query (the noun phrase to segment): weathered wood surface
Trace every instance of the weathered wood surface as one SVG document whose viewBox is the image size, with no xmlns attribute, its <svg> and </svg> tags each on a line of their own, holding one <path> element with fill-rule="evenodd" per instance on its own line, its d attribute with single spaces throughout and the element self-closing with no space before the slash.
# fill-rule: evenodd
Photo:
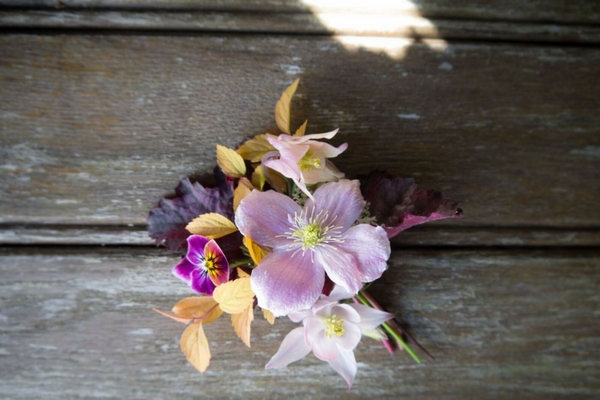
<svg viewBox="0 0 600 400">
<path fill-rule="evenodd" d="M 386 308 L 396 313 L 435 358 L 417 366 L 405 353 L 391 356 L 376 342 L 366 339 L 357 348 L 359 371 L 353 390 L 349 392 L 343 380 L 325 364 L 311 356 L 281 371 L 264 371 L 264 366 L 287 332 L 296 326 L 282 318 L 272 327 L 257 313 L 253 328 L 251 351 L 242 345 L 225 317 L 206 327 L 213 357 L 209 370 L 202 376 L 187 364 L 177 346 L 183 326 L 150 311 L 151 306 L 168 310 L 177 300 L 190 294 L 187 287 L 169 273 L 176 258 L 158 250 L 81 248 L 57 249 L 32 247 L 1 249 L 0 271 L 0 397 L 12 399 L 113 398 L 147 399 L 204 398 L 378 398 L 523 399 L 594 398 L 600 389 L 600 325 L 597 314 L 599 307 L 600 263 L 599 250 L 465 250 L 395 251 L 382 281 L 373 286 L 372 291 Z"/>
<path fill-rule="evenodd" d="M 248 398 L 337 398 L 532 399 L 595 398 L 600 390 L 600 297 L 600 217 L 597 212 L 600 189 L 600 51 L 598 47 L 600 2 L 548 0 L 295 1 L 283 0 L 0 0 L 0 245 L 0 399 L 129 398 L 133 399 Z M 281 372 L 262 369 L 293 324 L 283 319 L 270 327 L 257 312 L 250 351 L 241 344 L 225 318 L 207 327 L 213 358 L 209 370 L 202 376 L 187 364 L 177 345 L 183 326 L 151 312 L 151 306 L 167 310 L 190 291 L 169 273 L 177 257 L 152 247 L 144 231 L 147 212 L 185 176 L 208 174 L 215 164 L 214 150 L 217 143 L 232 147 L 273 125 L 273 107 L 282 90 L 296 77 L 303 78 L 294 107 L 294 125 L 308 118 L 311 133 L 341 128 L 333 144 L 348 142 L 351 147 L 335 163 L 352 176 L 376 167 L 416 179 L 421 188 L 437 188 L 461 202 L 467 218 L 415 227 L 396 238 L 389 270 L 372 291 L 437 358 L 417 365 L 406 355 L 390 356 L 376 342 L 364 340 L 356 351 L 360 370 L 352 392 L 328 365 L 310 357 Z M 360 14 L 362 26 L 351 23 Z"/>
<path fill-rule="evenodd" d="M 345 12 L 349 10 L 370 14 L 420 15 L 429 18 L 439 18 L 500 20 L 538 22 L 557 22 L 597 24 L 600 19 L 600 6 L 598 2 L 586 0 L 532 0 L 524 2 L 519 0 L 376 0 L 369 1 L 355 0 L 185 0 L 0 0 L 0 6 L 27 8 L 28 7 L 64 10 L 75 9 L 122 9 L 145 10 L 157 9 L 162 10 L 201 10 L 266 12 L 308 13 L 329 12 Z"/>
<path fill-rule="evenodd" d="M 0 189 L 3 224 L 144 224 L 149 209 L 183 177 L 211 171 L 217 142 L 231 147 L 273 125 L 273 106 L 284 87 L 299 75 L 303 78 L 295 108 L 295 124 L 308 116 L 311 133 L 341 128 L 335 142 L 349 141 L 350 148 L 335 163 L 351 176 L 378 167 L 399 176 L 413 176 L 422 188 L 437 188 L 463 203 L 467 217 L 463 221 L 439 222 L 438 226 L 599 228 L 597 206 L 600 193 L 600 144 L 598 107 L 600 53 L 597 49 L 507 45 L 449 44 L 438 40 L 420 43 L 399 39 L 244 36 L 177 36 L 61 35 L 57 36 L 7 35 L 0 37 L 0 138 L 2 142 Z"/>
<path fill-rule="evenodd" d="M 245 12 L 139 12 L 117 11 L 55 11 L 0 11 L 0 28 L 39 29 L 81 29 L 213 32 L 265 33 L 274 34 L 349 35 L 406 37 L 417 39 L 462 39 L 473 40 L 559 42 L 580 43 L 600 43 L 600 26 L 586 25 L 559 25 L 552 23 L 540 23 L 504 21 L 470 21 L 446 19 L 430 19 L 418 16 L 367 14 L 356 12 L 287 13 Z"/>
</svg>

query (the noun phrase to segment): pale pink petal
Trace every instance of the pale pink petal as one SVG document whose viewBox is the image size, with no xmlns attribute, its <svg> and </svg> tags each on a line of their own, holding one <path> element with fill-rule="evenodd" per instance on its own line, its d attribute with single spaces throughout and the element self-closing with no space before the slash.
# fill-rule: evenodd
<svg viewBox="0 0 600 400">
<path fill-rule="evenodd" d="M 235 216 L 235 224 L 243 235 L 248 237 L 258 244 L 270 247 L 280 247 L 285 248 L 293 242 L 283 237 L 282 237 L 291 227 L 290 218 L 293 218 L 294 214 L 301 212 L 301 208 L 289 197 L 274 191 L 270 191 L 262 192 L 254 190 L 241 201 Z"/>
<path fill-rule="evenodd" d="M 358 324 L 362 331 L 364 331 L 376 328 L 384 322 L 393 318 L 393 314 L 371 308 L 363 305 L 357 304 L 348 304 L 348 306 L 353 308 L 360 316 L 360 321 Z"/>
<path fill-rule="evenodd" d="M 311 151 L 316 155 L 320 157 L 329 158 L 333 158 L 338 156 L 348 148 L 348 144 L 346 142 L 338 147 L 337 148 L 327 143 L 321 142 L 310 141 L 306 143 L 309 145 Z"/>
<path fill-rule="evenodd" d="M 325 339 L 325 326 L 323 318 L 319 317 L 312 316 L 307 318 L 302 322 L 305 328 L 304 332 L 305 336 L 305 340 L 308 346 L 312 348 L 315 342 L 320 340 Z"/>
<path fill-rule="evenodd" d="M 312 134 L 300 136 L 294 136 L 283 134 L 279 135 L 278 140 L 290 143 L 296 144 L 300 144 L 304 143 L 309 140 L 328 139 L 332 139 L 336 135 L 339 130 L 339 128 L 330 132 L 318 134 Z"/>
<path fill-rule="evenodd" d="M 336 285 L 331 292 L 327 297 L 327 301 L 328 300 L 332 302 L 336 302 L 340 300 L 352 298 L 355 294 L 356 293 L 351 293 L 345 289 L 341 286 Z"/>
<path fill-rule="evenodd" d="M 262 160 L 262 165 L 269 168 L 274 170 L 282 174 L 282 175 L 295 181 L 301 180 L 302 178 L 301 172 L 297 163 L 294 159 L 284 157 L 279 153 L 270 153 L 269 152 L 270 156 L 265 155 Z"/>
<path fill-rule="evenodd" d="M 305 182 L 309 184 L 313 184 L 321 182 L 325 182 L 336 181 L 344 177 L 344 173 L 339 172 L 336 168 L 333 169 L 326 167 L 318 169 L 313 169 L 303 172 L 302 174 Z M 326 165 L 333 165 L 329 162 L 325 162 Z"/>
<path fill-rule="evenodd" d="M 339 357 L 339 349 L 336 345 L 336 340 L 334 339 L 339 339 L 334 334 L 333 338 L 327 338 L 323 333 L 323 336 L 314 340 L 310 346 L 312 350 L 314 355 L 318 358 L 323 361 L 331 361 Z"/>
<path fill-rule="evenodd" d="M 343 231 L 347 230 L 359 217 L 365 205 L 366 204 L 360 191 L 360 182 L 357 180 L 344 180 L 336 182 L 330 182 L 318 188 L 314 194 L 315 204 L 315 215 L 322 211 L 328 212 L 328 217 L 324 222 L 325 226 L 332 225 L 341 226 Z M 314 204 L 312 200 L 308 200 L 304 208 L 307 210 Z"/>
<path fill-rule="evenodd" d="M 287 314 L 287 316 L 293 322 L 297 323 L 302 321 L 306 318 L 313 315 L 313 314 L 310 309 L 303 309 L 301 310 L 293 311 Z"/>
<path fill-rule="evenodd" d="M 304 339 L 304 327 L 298 327 L 290 332 L 283 340 L 278 351 L 265 366 L 265 369 L 276 368 L 283 368 L 292 363 L 304 357 L 309 354 L 311 350 L 306 343 Z"/>
<path fill-rule="evenodd" d="M 294 253 L 278 249 L 266 255 L 252 273 L 251 278 L 251 286 L 257 298 L 259 307 L 268 309 L 276 316 L 284 316 L 293 311 L 310 308 L 318 298 L 323 288 L 325 277 L 323 269 L 317 264 L 312 262 L 310 252 L 298 251 Z"/>
<path fill-rule="evenodd" d="M 348 304 L 335 304 L 330 311 L 331 315 L 336 315 L 341 317 L 344 321 L 348 321 L 354 324 L 361 322 L 361 318 L 358 312 Z"/>
<path fill-rule="evenodd" d="M 390 242 L 384 229 L 378 226 L 376 227 L 366 224 L 361 224 L 352 227 L 345 232 L 346 237 L 343 243 L 338 244 L 337 247 L 342 250 L 353 255 L 358 262 L 358 266 L 360 273 L 360 278 L 362 282 L 370 282 L 378 279 L 387 268 L 387 261 L 391 253 Z"/>
<path fill-rule="evenodd" d="M 349 388 L 351 388 L 355 377 L 357 372 L 357 366 L 355 358 L 353 351 L 351 351 L 340 349 L 338 358 L 329 362 L 330 366 L 343 377 L 348 384 Z"/>
<path fill-rule="evenodd" d="M 342 250 L 329 246 L 319 246 L 315 252 L 315 262 L 322 266 L 329 277 L 333 282 L 344 287 L 348 292 L 357 293 L 362 287 L 361 274 L 356 259 L 350 254 Z"/>
<path fill-rule="evenodd" d="M 361 330 L 358 325 L 348 322 L 343 324 L 344 334 L 338 337 L 334 335 L 332 338 L 340 349 L 348 350 L 352 351 L 358 344 L 362 338 L 362 334 Z"/>
</svg>

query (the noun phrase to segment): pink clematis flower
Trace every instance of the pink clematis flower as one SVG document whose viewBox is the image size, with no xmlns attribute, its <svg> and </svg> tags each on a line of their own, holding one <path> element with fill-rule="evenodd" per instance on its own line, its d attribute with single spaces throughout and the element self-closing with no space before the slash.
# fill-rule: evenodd
<svg viewBox="0 0 600 400">
<path fill-rule="evenodd" d="M 187 255 L 172 269 L 174 275 L 189 284 L 192 290 L 196 292 L 208 295 L 212 295 L 215 287 L 228 281 L 229 277 L 229 264 L 224 254 L 216 242 L 203 236 L 193 235 L 187 238 L 188 244 Z"/>
<path fill-rule="evenodd" d="M 335 283 L 351 293 L 357 293 L 365 282 L 370 282 L 380 277 L 387 268 L 387 263 L 390 253 L 390 243 L 383 228 L 365 224 L 353 225 L 360 215 L 365 205 L 357 180 L 342 180 L 323 185 L 314 192 L 314 201 L 309 199 L 303 209 L 289 197 L 273 191 L 261 192 L 255 190 L 244 198 L 237 209 L 235 222 L 241 233 L 259 244 L 274 249 L 266 255 L 254 270 L 251 276 L 252 289 L 257 297 L 259 306 L 268 309 L 277 316 L 286 315 L 290 312 L 311 307 L 321 294 L 325 281 L 325 274 Z"/>
<path fill-rule="evenodd" d="M 279 151 L 267 153 L 263 158 L 262 164 L 280 173 L 284 176 L 293 180 L 298 187 L 312 199 L 312 195 L 308 190 L 305 184 L 314 184 L 322 182 L 336 181 L 345 176 L 327 159 L 336 157 L 348 148 L 347 142 L 337 148 L 326 143 L 316 141 L 312 139 L 332 139 L 338 131 L 337 129 L 329 133 L 305 135 L 297 137 L 286 134 L 282 134 L 275 138 L 267 136 L 267 141 Z"/>
<path fill-rule="evenodd" d="M 290 313 L 288 317 L 295 322 L 302 322 L 304 326 L 292 330 L 284 339 L 277 352 L 266 365 L 266 369 L 275 368 L 282 368 L 312 352 L 321 360 L 328 362 L 331 367 L 343 377 L 351 389 L 357 370 L 357 366 L 353 351 L 360 341 L 363 332 L 372 330 L 387 320 L 393 318 L 392 314 L 357 304 L 339 304 L 338 300 L 353 296 L 337 286 L 329 297 L 325 297 L 318 301 L 311 308 Z"/>
</svg>

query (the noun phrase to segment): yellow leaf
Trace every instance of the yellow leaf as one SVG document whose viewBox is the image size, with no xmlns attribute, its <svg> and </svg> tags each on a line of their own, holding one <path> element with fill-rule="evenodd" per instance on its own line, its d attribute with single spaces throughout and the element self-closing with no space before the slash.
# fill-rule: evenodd
<svg viewBox="0 0 600 400">
<path fill-rule="evenodd" d="M 213 298 L 219 303 L 219 307 L 224 311 L 230 314 L 237 314 L 245 310 L 250 305 L 252 305 L 254 298 L 254 294 L 251 289 L 249 276 L 244 278 L 240 278 L 220 285 L 221 286 L 216 287 L 213 293 Z"/>
<path fill-rule="evenodd" d="M 247 347 L 251 347 L 250 343 L 251 323 L 254 319 L 253 307 L 251 303 L 244 311 L 240 313 L 231 315 L 232 326 L 242 341 Z"/>
<path fill-rule="evenodd" d="M 205 213 L 196 218 L 185 227 L 190 233 L 207 237 L 212 239 L 216 239 L 227 235 L 237 231 L 235 224 L 232 221 L 220 214 L 214 213 Z"/>
<path fill-rule="evenodd" d="M 202 373 L 207 369 L 211 357 L 208 342 L 203 330 L 202 323 L 199 321 L 188 326 L 185 330 L 181 338 L 180 343 L 181 350 L 185 354 L 188 361 L 197 369 Z"/>
<path fill-rule="evenodd" d="M 290 109 L 291 101 L 292 97 L 296 90 L 300 79 L 296 79 L 284 92 L 281 96 L 279 100 L 276 105 L 275 112 L 275 119 L 278 127 L 282 132 L 290 134 L 291 129 L 290 128 Z"/>
<path fill-rule="evenodd" d="M 239 178 L 245 175 L 246 171 L 246 167 L 243 159 L 236 151 L 220 145 L 217 145 L 217 162 L 218 164 L 226 175 L 235 178 Z"/>
<path fill-rule="evenodd" d="M 239 278 L 247 278 L 251 276 L 243 270 L 244 269 L 238 268 L 237 270 Z"/>
<path fill-rule="evenodd" d="M 263 308 L 262 310 L 264 318 L 272 325 L 273 325 L 275 321 L 275 317 L 273 313 L 272 312 L 268 310 Z"/>
<path fill-rule="evenodd" d="M 238 185 L 234 191 L 233 202 L 233 207 L 235 213 L 239 204 L 244 197 L 251 193 L 254 188 L 251 183 L 246 177 L 242 177 L 239 181 Z"/>
<path fill-rule="evenodd" d="M 174 313 L 186 318 L 203 318 L 202 323 L 209 323 L 217 319 L 222 313 L 222 311 L 219 307 L 217 302 L 211 296 L 197 296 L 195 297 L 188 297 L 181 300 L 174 306 L 172 310 Z"/>
<path fill-rule="evenodd" d="M 254 171 L 251 178 L 252 179 L 252 183 L 255 188 L 257 188 L 262 191 L 265 183 L 266 182 L 266 178 L 264 174 L 264 170 L 262 165 L 259 165 Z"/>
<path fill-rule="evenodd" d="M 192 321 L 192 318 L 186 318 L 168 313 L 157 309 L 153 308 L 151 309 L 162 315 L 169 318 L 182 323 L 187 324 Z"/>
<path fill-rule="evenodd" d="M 308 120 L 304 120 L 306 121 L 298 128 L 293 136 L 297 137 L 302 136 L 305 134 L 306 129 Z"/>
<path fill-rule="evenodd" d="M 275 137 L 277 136 L 266 134 L 260 134 L 242 144 L 236 151 L 242 158 L 250 161 L 254 163 L 256 162 L 260 162 L 265 154 L 271 151 L 275 151 L 275 149 L 267 140 L 267 136 Z"/>
<path fill-rule="evenodd" d="M 249 252 L 250 256 L 255 264 L 258 265 L 262 259 L 267 253 L 265 249 L 258 245 L 254 242 L 248 237 L 244 237 L 243 240 L 244 245 L 246 246 Z"/>
</svg>

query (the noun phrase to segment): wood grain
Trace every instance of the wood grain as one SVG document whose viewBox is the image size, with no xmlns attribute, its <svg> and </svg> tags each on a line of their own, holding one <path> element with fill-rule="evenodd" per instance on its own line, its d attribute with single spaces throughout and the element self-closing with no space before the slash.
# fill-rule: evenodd
<svg viewBox="0 0 600 400">
<path fill-rule="evenodd" d="M 414 15 L 367 14 L 349 11 L 339 12 L 296 13 L 236 12 L 163 12 L 97 11 L 10 11 L 0 12 L 0 29 L 42 29 L 79 30 L 83 29 L 160 31 L 264 33 L 275 34 L 348 35 L 401 37 L 417 39 L 446 39 L 539 42 L 561 42 L 590 44 L 600 42 L 600 26 L 586 25 L 559 25 L 548 23 L 509 21 L 477 21 L 445 19 L 429 19 Z"/>
<path fill-rule="evenodd" d="M 205 10 L 259 12 L 313 13 L 322 12 L 342 12 L 350 10 L 366 14 L 378 13 L 383 14 L 418 15 L 428 18 L 445 18 L 477 20 L 477 19 L 496 20 L 581 23 L 597 24 L 600 17 L 600 6 L 596 1 L 578 0 L 571 0 L 567 2 L 560 0 L 531 0 L 526 2 L 518 0 L 423 0 L 416 1 L 404 0 L 375 0 L 367 2 L 360 0 L 236 0 L 0 0 L 0 6 L 15 7 L 28 7 L 65 10 L 84 9 L 177 10 L 181 11 L 194 10 Z"/>
<path fill-rule="evenodd" d="M 417 366 L 405 353 L 390 357 L 378 343 L 365 338 L 356 351 L 360 369 L 353 390 L 348 392 L 345 383 L 328 366 L 311 356 L 285 370 L 264 371 L 264 366 L 285 335 L 296 325 L 282 319 L 270 327 L 257 312 L 253 328 L 251 351 L 241 344 L 225 318 L 205 327 L 214 357 L 208 371 L 202 376 L 187 364 L 177 345 L 183 326 L 151 312 L 151 306 L 167 310 L 179 299 L 190 294 L 187 288 L 169 273 L 176 257 L 158 251 L 130 248 L 63 248 L 1 248 L 0 269 L 0 397 L 13 399 L 104 398 L 223 398 L 279 398 L 479 398 L 483 399 L 540 398 L 593 398 L 600 389 L 598 320 L 595 316 L 599 307 L 600 261 L 598 250 L 459 250 L 395 251 L 383 279 L 370 290 L 382 304 L 399 317 L 436 358 Z"/>
<path fill-rule="evenodd" d="M 594 229 L 600 226 L 596 205 L 600 192 L 600 144 L 598 106 L 600 53 L 597 49 L 506 45 L 450 44 L 440 41 L 413 42 L 408 40 L 347 37 L 324 38 L 257 36 L 180 36 L 60 35 L 56 36 L 8 35 L 0 36 L 0 166 L 1 222 L 8 224 L 144 224 L 148 211 L 185 176 L 207 173 L 213 169 L 216 143 L 232 147 L 273 125 L 273 107 L 281 91 L 296 77 L 303 77 L 292 123 L 298 125 L 308 116 L 310 133 L 341 128 L 333 143 L 349 142 L 350 148 L 335 163 L 351 176 L 377 167 L 399 176 L 414 177 L 422 188 L 435 188 L 462 202 L 466 217 L 463 221 L 439 222 L 438 226 L 564 227 Z"/>
</svg>

